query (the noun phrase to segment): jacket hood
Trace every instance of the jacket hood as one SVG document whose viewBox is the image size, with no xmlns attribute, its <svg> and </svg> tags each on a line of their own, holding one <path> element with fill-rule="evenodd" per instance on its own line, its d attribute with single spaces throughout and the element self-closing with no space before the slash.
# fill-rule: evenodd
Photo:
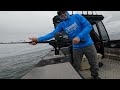
<svg viewBox="0 0 120 90">
<path fill-rule="evenodd" d="M 64 21 L 70 18 L 70 15 L 68 11 L 66 12 L 67 16 L 67 19 L 61 19 L 63 18 L 59 17 L 62 21 Z"/>
</svg>

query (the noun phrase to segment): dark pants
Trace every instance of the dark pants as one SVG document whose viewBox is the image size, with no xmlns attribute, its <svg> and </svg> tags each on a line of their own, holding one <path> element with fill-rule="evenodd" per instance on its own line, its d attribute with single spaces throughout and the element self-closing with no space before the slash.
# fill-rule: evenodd
<svg viewBox="0 0 120 90">
<path fill-rule="evenodd" d="M 87 58 L 90 65 L 91 76 L 96 77 L 98 76 L 98 70 L 99 70 L 97 58 L 97 52 L 95 47 L 94 44 L 93 45 L 80 49 L 73 49 L 73 66 L 78 73 L 79 73 L 80 67 L 80 63 L 82 60 L 83 54 L 85 54 L 86 58 Z"/>
</svg>

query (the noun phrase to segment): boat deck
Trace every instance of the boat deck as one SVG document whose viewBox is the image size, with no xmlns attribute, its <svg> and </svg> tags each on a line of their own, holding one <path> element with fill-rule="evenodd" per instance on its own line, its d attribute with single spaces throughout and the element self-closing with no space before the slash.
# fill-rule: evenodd
<svg viewBox="0 0 120 90">
<path fill-rule="evenodd" d="M 99 73 L 101 79 L 120 79 L 120 61 L 109 59 L 103 59 L 102 62 L 103 62 L 103 66 L 100 68 Z M 90 71 L 88 70 L 83 70 L 85 71 L 81 71 L 82 76 L 86 79 L 91 79 Z"/>
<path fill-rule="evenodd" d="M 65 62 L 67 63 L 63 63 L 57 64 L 49 65 L 42 67 L 36 67 L 31 70 L 31 71 L 21 78 L 22 79 L 82 79 L 79 75 L 70 64 L 69 62 Z"/>
<path fill-rule="evenodd" d="M 78 74 L 72 66 L 69 61 L 69 58 L 64 57 L 64 55 L 63 54 L 59 55 L 54 55 L 54 51 L 52 51 L 45 57 L 44 58 L 44 59 L 40 62 L 29 72 L 20 79 L 83 79 L 83 77 L 86 79 L 91 79 L 91 75 L 90 75 L 91 73 L 89 69 L 88 70 L 84 70 L 80 71 L 80 73 L 81 75 Z M 104 66 L 100 67 L 99 74 L 100 78 L 103 79 L 120 79 L 120 61 L 118 60 L 107 59 L 103 59 L 100 61 L 104 64 L 102 65 Z M 87 65 L 89 64 L 84 64 Z"/>
</svg>

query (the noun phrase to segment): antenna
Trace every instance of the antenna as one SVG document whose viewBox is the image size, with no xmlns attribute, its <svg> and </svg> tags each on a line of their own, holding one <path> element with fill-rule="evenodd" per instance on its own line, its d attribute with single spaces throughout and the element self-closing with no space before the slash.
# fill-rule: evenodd
<svg viewBox="0 0 120 90">
<path fill-rule="evenodd" d="M 83 16 L 83 12 L 82 10 L 82 14 Z"/>
<path fill-rule="evenodd" d="M 88 12 L 87 10 L 87 14 L 88 16 Z"/>
<path fill-rule="evenodd" d="M 73 12 L 72 10 L 72 14 L 73 16 Z"/>
</svg>

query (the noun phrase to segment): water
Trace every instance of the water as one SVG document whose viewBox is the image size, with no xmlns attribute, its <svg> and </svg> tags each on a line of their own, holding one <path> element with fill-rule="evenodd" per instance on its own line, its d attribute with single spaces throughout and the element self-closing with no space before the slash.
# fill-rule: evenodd
<svg viewBox="0 0 120 90">
<path fill-rule="evenodd" d="M 0 47 L 0 79 L 18 79 L 20 78 L 30 70 L 34 67 L 33 66 L 37 64 L 46 54 L 50 52 L 51 48 L 50 46 L 46 44 L 47 45 L 37 45 L 39 46 L 25 45 L 0 45 L 1 49 Z"/>
</svg>

